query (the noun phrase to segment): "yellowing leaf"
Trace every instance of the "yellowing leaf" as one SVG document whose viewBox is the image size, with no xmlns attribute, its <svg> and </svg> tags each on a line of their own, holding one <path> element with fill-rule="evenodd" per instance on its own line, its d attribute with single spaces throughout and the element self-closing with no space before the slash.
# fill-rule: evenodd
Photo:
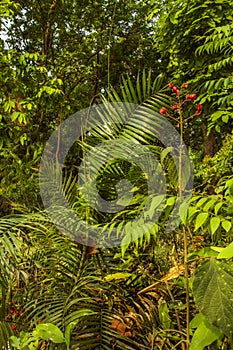
<svg viewBox="0 0 233 350">
<path fill-rule="evenodd" d="M 132 274 L 130 273 L 124 273 L 118 272 L 120 273 L 110 274 L 104 277 L 105 280 L 108 281 L 123 279 L 127 279 L 127 278 L 131 277 Z"/>
</svg>

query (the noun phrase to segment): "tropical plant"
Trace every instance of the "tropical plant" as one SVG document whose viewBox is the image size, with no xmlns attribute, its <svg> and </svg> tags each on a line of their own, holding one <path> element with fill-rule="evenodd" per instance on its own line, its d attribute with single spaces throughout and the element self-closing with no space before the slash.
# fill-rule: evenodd
<svg viewBox="0 0 233 350">
<path fill-rule="evenodd" d="M 1 46 L 0 59 L 0 167 L 0 301 L 0 349 L 37 349 L 140 349 L 225 350 L 233 347 L 232 332 L 233 236 L 232 121 L 232 0 L 151 1 L 150 24 L 145 19 L 149 7 L 148 2 L 106 1 L 17 1 L 3 0 L 0 5 Z M 78 114 L 80 118 L 71 131 L 80 128 L 81 133 L 61 164 L 66 143 L 61 137 L 66 131 L 64 122 L 70 114 L 89 106 Z M 188 146 L 189 154 L 194 163 L 194 183 L 190 200 L 192 171 L 184 144 Z M 56 128 L 54 142 L 48 153 L 49 137 Z M 41 196 L 47 211 L 42 209 Z M 41 192 L 38 185 L 39 172 Z"/>
</svg>

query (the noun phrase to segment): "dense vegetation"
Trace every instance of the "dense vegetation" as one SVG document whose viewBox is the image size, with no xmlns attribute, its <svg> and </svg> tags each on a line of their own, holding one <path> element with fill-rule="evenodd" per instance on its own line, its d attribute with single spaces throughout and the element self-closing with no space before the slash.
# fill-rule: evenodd
<svg viewBox="0 0 233 350">
<path fill-rule="evenodd" d="M 25 350 L 40 349 L 119 349 L 171 349 L 192 350 L 233 349 L 233 221 L 233 132 L 233 29 L 232 0 L 150 0 L 79 1 L 63 0 L 1 0 L 0 5 L 0 242 L 0 348 Z M 44 210 L 39 183 L 41 157 L 50 136 L 57 129 L 56 163 L 59 167 L 61 154 L 59 130 L 68 117 L 85 108 L 90 111 L 97 109 L 101 125 L 91 119 L 89 131 L 84 132 L 69 150 L 62 171 L 62 192 L 72 210 L 88 224 L 103 231 L 117 232 L 120 245 L 102 244 L 79 224 L 74 229 L 55 197 L 51 195 L 58 169 L 52 169 L 50 182 L 46 184 L 53 205 L 58 205 L 57 222 Z M 84 194 L 85 189 L 78 180 L 83 163 L 89 154 L 93 155 L 91 169 L 98 173 L 96 182 L 99 195 L 107 202 L 114 202 L 119 210 L 105 211 L 91 206 Z M 150 193 L 147 174 L 131 159 L 136 158 L 141 145 L 161 163 L 159 168 L 150 163 L 152 158 L 148 157 L 148 167 L 158 174 L 161 168 L 166 185 L 166 193 Z M 99 144 L 114 145 L 119 139 L 121 143 L 115 156 L 110 159 L 107 151 L 96 152 Z M 144 212 L 153 225 L 138 220 L 138 225 L 131 224 Z M 193 185 L 189 180 L 192 175 L 185 144 L 193 167 Z M 160 186 L 160 182 L 153 176 L 152 186 Z M 124 179 L 133 186 L 122 189 Z M 170 135 L 176 129 L 177 141 Z M 74 230 L 78 233 L 78 240 L 71 235 Z M 109 103 L 116 107 L 109 113 Z M 88 187 L 90 197 L 92 188 Z"/>
</svg>

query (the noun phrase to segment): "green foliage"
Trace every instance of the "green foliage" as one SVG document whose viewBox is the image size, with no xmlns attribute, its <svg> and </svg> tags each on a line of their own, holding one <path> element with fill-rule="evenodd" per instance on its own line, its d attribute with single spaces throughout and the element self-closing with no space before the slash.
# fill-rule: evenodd
<svg viewBox="0 0 233 350">
<path fill-rule="evenodd" d="M 1 158 L 0 193 L 3 197 L 15 202 L 36 208 L 40 203 L 37 175 L 42 148 L 52 131 L 65 119 L 70 115 L 95 102 L 99 93 L 111 85 L 119 86 L 119 75 L 126 71 L 132 76 L 137 75 L 138 68 L 151 65 L 158 72 L 154 59 L 150 51 L 151 41 L 149 34 L 150 29 L 145 19 L 147 8 L 143 1 L 134 4 L 124 1 L 124 5 L 88 1 L 84 3 L 69 1 L 57 1 L 51 2 L 46 0 L 41 3 L 34 1 L 17 1 L 17 11 L 11 13 L 11 18 L 4 22 L 2 49 L 0 55 L 0 153 Z M 13 2 L 6 2 L 1 3 L 2 8 L 8 12 L 16 6 Z M 137 62 L 134 68 L 130 64 L 132 59 Z"/>
<path fill-rule="evenodd" d="M 8 17 L 6 18 L 13 16 L 14 12 L 18 9 L 18 3 L 13 2 L 15 1 L 6 0 L 2 0 L 0 4 L 0 19 L 6 17 Z"/>
<path fill-rule="evenodd" d="M 77 346 L 88 349 L 104 346 L 110 349 L 113 337 L 122 349 L 146 349 L 146 340 L 140 337 L 141 327 L 145 327 L 145 333 L 149 333 L 147 322 L 152 322 L 152 315 L 156 307 L 153 296 L 148 296 L 146 300 L 138 298 L 134 301 L 131 295 L 136 288 L 140 289 L 142 281 L 136 274 L 137 264 L 132 268 L 132 272 L 125 277 L 123 264 L 120 263 L 119 258 L 114 259 L 114 251 L 101 251 L 90 253 L 83 247 L 81 251 L 79 246 L 57 232 L 43 213 L 37 213 L 1 219 L 1 282 L 1 301 L 5 300 L 5 310 L 2 309 L 1 318 L 5 326 L 1 328 L 1 332 L 7 332 L 1 339 L 1 345 L 6 347 L 6 342 L 12 334 L 11 325 L 16 324 L 18 329 L 13 333 L 22 331 L 21 341 L 30 342 L 32 337 L 48 338 L 48 334 L 41 336 L 42 323 L 37 326 L 38 334 L 33 330 L 36 323 L 40 320 L 45 324 L 51 323 L 60 328 L 66 338 L 71 334 L 70 346 Z M 109 327 L 115 318 L 126 322 L 128 332 L 132 329 L 138 334 L 133 339 Z M 16 307 L 17 304 L 7 305 L 13 301 L 25 306 L 26 312 L 18 318 L 9 315 L 9 308 Z M 148 303 L 148 314 L 140 327 L 139 326 L 142 315 L 144 302 Z M 124 278 L 109 278 L 109 276 L 118 277 L 121 271 Z M 24 333 L 32 328 L 30 337 Z M 129 259 L 127 263 L 129 269 L 132 264 Z M 11 259 L 7 258 L 12 254 Z M 128 320 L 127 315 L 131 315 Z"/>
<path fill-rule="evenodd" d="M 232 332 L 232 327 L 233 321 L 232 317 L 233 313 L 232 289 L 233 281 L 233 272 L 232 263 L 226 263 L 222 261 L 217 261 L 211 258 L 210 260 L 202 264 L 196 273 L 193 283 L 193 290 L 195 301 L 200 312 L 204 314 L 208 321 L 213 325 L 219 328 L 225 335 L 230 336 Z"/>
<path fill-rule="evenodd" d="M 185 82 L 191 84 L 200 97 L 199 102 L 204 105 L 203 112 L 198 120 L 191 121 L 187 126 L 187 134 L 185 141 L 191 144 L 192 149 L 196 149 L 196 142 L 192 143 L 192 135 L 195 135 L 195 140 L 201 137 L 200 144 L 203 143 L 203 137 L 200 125 L 207 126 L 208 130 L 213 129 L 217 132 L 221 133 L 218 137 L 218 143 L 212 139 L 212 146 L 215 144 L 211 152 L 205 150 L 205 154 L 212 156 L 221 144 L 221 135 L 223 140 L 227 132 L 232 129 L 232 50 L 231 46 L 232 34 L 232 1 L 221 0 L 213 2 L 209 0 L 204 1 L 178 1 L 165 1 L 161 7 L 159 2 L 154 2 L 152 6 L 150 18 L 153 19 L 154 27 L 154 38 L 156 45 L 167 63 L 168 79 L 174 83 L 180 85 Z M 207 136 L 204 140 L 204 146 L 208 145 L 209 140 Z"/>
<path fill-rule="evenodd" d="M 77 323 L 73 322 L 68 325 L 65 330 L 65 333 L 63 334 L 58 327 L 50 323 L 37 325 L 34 330 L 30 333 L 20 332 L 20 337 L 12 336 L 10 337 L 10 341 L 12 346 L 20 350 L 29 350 L 38 349 L 39 343 L 42 340 L 54 344 L 58 344 L 65 343 L 67 350 L 71 349 L 70 348 L 70 338 L 72 330 Z"/>
<path fill-rule="evenodd" d="M 39 349 L 110 349 L 188 349 L 189 333 L 192 338 L 189 349 L 200 350 L 232 347 L 232 294 L 233 278 L 232 259 L 233 215 L 232 142 L 232 0 L 151 1 L 150 23 L 146 22 L 149 6 L 145 1 L 128 2 L 72 1 L 4 1 L 0 5 L 1 26 L 2 32 L 0 60 L 0 198 L 2 204 L 0 216 L 0 348 Z M 127 124 L 123 125 L 120 112 L 110 116 L 107 111 L 99 116 L 107 127 L 92 128 L 92 132 L 78 140 L 67 156 L 62 187 L 64 195 L 74 210 L 89 223 L 105 228 L 117 228 L 123 239 L 120 248 L 102 249 L 94 241 L 91 248 L 73 241 L 59 232 L 43 211 L 31 209 L 41 205 L 38 187 L 38 173 L 41 154 L 49 135 L 71 114 L 94 103 L 117 102 L 137 103 L 140 107 Z M 176 128 L 179 119 L 172 108 L 174 98 L 167 86 L 171 80 L 181 86 L 186 81 L 198 97 L 198 102 L 204 104 L 202 112 L 197 118 L 184 123 L 184 139 L 194 160 L 195 181 L 192 198 L 187 212 L 188 202 L 183 202 L 178 211 L 182 222 L 173 232 L 166 233 L 166 226 L 177 199 L 177 191 L 180 186 L 176 167 L 170 155 L 171 147 L 165 148 L 153 135 L 161 120 L 155 114 L 163 105 L 174 117 L 173 121 Z M 125 208 L 121 212 L 104 214 L 88 205 L 83 195 L 85 189 L 76 182 L 80 162 L 100 143 L 119 138 L 145 145 L 160 162 L 167 184 L 167 195 L 148 196 L 146 176 L 139 167 L 121 159 L 109 160 L 104 152 L 95 153 L 93 167 L 96 171 L 103 164 L 97 178 L 98 193 L 109 202 L 117 198 L 117 205 Z M 140 213 L 148 201 L 147 216 L 151 219 L 157 210 L 161 215 L 150 231 L 138 225 L 133 231 L 129 221 Z M 118 181 L 126 178 L 132 185 L 131 192 L 123 191 Z M 204 152 L 212 134 L 215 152 Z M 185 105 L 184 114 L 191 115 L 193 110 Z M 188 313 L 195 316 L 189 325 Z M 119 158 L 128 150 L 121 148 Z M 63 212 L 58 212 L 63 225 Z M 152 112 L 145 115 L 146 107 Z M 136 240 L 131 244 L 131 234 Z M 15 215 L 5 216 L 14 211 Z"/>
<path fill-rule="evenodd" d="M 206 54 L 215 56 L 214 61 L 217 62 L 210 61 L 207 67 L 207 76 L 216 75 L 216 71 L 220 77 L 210 80 L 205 83 L 206 97 L 212 95 L 214 96 L 215 93 L 220 92 L 219 97 L 216 102 L 218 106 L 223 107 L 221 108 L 231 106 L 232 92 L 232 81 L 231 66 L 233 62 L 232 57 L 232 48 L 231 43 L 232 39 L 233 27 L 232 23 L 229 20 L 229 24 L 224 25 L 215 27 L 210 29 L 203 38 L 199 39 L 205 39 L 204 44 L 198 47 L 197 54 L 202 55 Z M 231 114 L 232 109 L 233 108 L 229 109 L 229 114 Z M 216 114 L 211 117 L 213 118 Z"/>
<path fill-rule="evenodd" d="M 211 324 L 205 317 L 203 314 L 199 313 L 192 320 L 190 324 L 191 329 L 196 329 L 193 335 L 189 350 L 202 350 L 206 348 L 209 345 L 213 343 L 218 339 L 222 339 L 223 335 L 221 331 L 216 327 Z"/>
<path fill-rule="evenodd" d="M 233 243 L 232 243 L 227 247 L 222 249 L 218 255 L 217 258 L 220 259 L 231 259 L 233 256 Z"/>
<path fill-rule="evenodd" d="M 208 156 L 204 158 L 202 163 L 195 169 L 196 173 L 196 178 L 199 183 L 204 184 L 203 188 L 205 188 L 205 191 L 211 191 L 211 187 L 217 193 L 221 193 L 225 189 L 224 183 L 231 179 L 232 172 L 233 150 L 233 138 L 231 134 L 227 134 L 224 141 L 222 146 L 216 154 L 212 157 L 208 157 Z"/>
<path fill-rule="evenodd" d="M 40 324 L 36 326 L 32 333 L 27 333 L 21 332 L 20 334 L 20 338 L 13 336 L 10 338 L 12 346 L 16 347 L 21 350 L 28 350 L 37 349 L 39 344 L 39 340 L 42 340 L 49 341 L 56 344 L 64 343 L 67 341 L 66 340 L 59 328 L 53 325 L 54 324 Z M 68 346 L 67 349 L 69 349 Z"/>
</svg>

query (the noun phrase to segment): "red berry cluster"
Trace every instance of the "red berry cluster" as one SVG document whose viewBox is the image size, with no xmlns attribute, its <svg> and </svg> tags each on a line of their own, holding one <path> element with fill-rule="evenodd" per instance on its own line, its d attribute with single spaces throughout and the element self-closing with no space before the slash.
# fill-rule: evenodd
<svg viewBox="0 0 233 350">
<path fill-rule="evenodd" d="M 176 87 L 173 83 L 169 83 L 168 87 L 171 89 L 172 93 L 175 93 L 178 98 L 178 102 L 171 106 L 171 108 L 173 111 L 177 111 L 181 110 L 181 106 L 185 103 L 189 101 L 195 101 L 197 97 L 197 95 L 195 94 L 186 94 L 185 98 L 182 103 L 180 100 L 180 98 L 181 90 Z M 203 108 L 201 104 L 198 104 L 195 111 L 194 115 L 198 115 L 201 114 L 202 108 Z M 165 107 L 161 107 L 160 112 L 160 114 L 164 115 L 169 116 L 168 111 L 169 110 Z M 182 87 L 183 89 L 187 89 L 188 88 L 188 84 L 186 82 Z M 172 116 L 171 118 L 173 119 Z"/>
<path fill-rule="evenodd" d="M 25 308 L 20 305 L 15 301 L 11 302 L 12 301 L 8 302 L 9 307 L 10 307 L 8 315 L 6 316 L 6 320 L 12 321 L 16 321 L 16 319 L 20 317 L 20 315 L 24 313 L 25 312 Z M 11 326 L 12 330 L 16 330 L 18 325 L 14 324 Z"/>
<path fill-rule="evenodd" d="M 169 89 L 170 87 L 173 93 L 176 93 L 177 96 L 180 96 L 180 88 L 179 90 L 176 86 L 175 87 L 173 83 L 169 83 Z"/>
</svg>

